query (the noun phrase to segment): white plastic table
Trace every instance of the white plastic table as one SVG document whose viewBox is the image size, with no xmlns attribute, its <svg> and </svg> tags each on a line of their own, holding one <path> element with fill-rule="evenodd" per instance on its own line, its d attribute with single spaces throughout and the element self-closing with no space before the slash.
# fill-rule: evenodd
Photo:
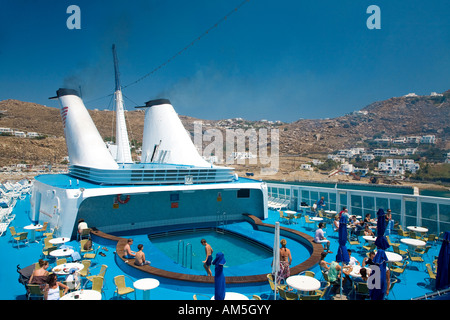
<svg viewBox="0 0 450 320">
<path fill-rule="evenodd" d="M 404 238 L 400 239 L 400 241 L 405 244 L 406 244 L 411 247 L 416 247 L 425 246 L 426 244 L 426 242 L 418 239 L 407 238 Z"/>
<path fill-rule="evenodd" d="M 386 255 L 388 259 L 388 262 L 399 262 L 403 260 L 402 256 L 399 254 L 393 252 L 387 251 L 385 251 Z"/>
<path fill-rule="evenodd" d="M 351 276 L 357 278 L 363 277 L 362 276 L 360 273 L 361 268 L 365 268 L 367 271 L 367 275 L 368 277 L 371 273 L 371 269 L 367 267 L 362 267 L 359 265 L 353 265 L 352 267 L 352 271 L 350 273 Z"/>
<path fill-rule="evenodd" d="M 240 293 L 234 292 L 227 292 L 226 291 L 224 300 L 248 300 L 250 299 L 246 296 Z M 211 299 L 211 300 L 215 300 L 215 299 L 214 295 Z"/>
<path fill-rule="evenodd" d="M 289 218 L 294 218 L 297 212 L 296 211 L 288 210 L 283 211 L 288 215 L 291 217 Z"/>
<path fill-rule="evenodd" d="M 316 224 L 324 220 L 323 219 L 322 217 L 311 217 L 310 220 L 314 221 Z"/>
<path fill-rule="evenodd" d="M 363 236 L 363 239 L 369 242 L 374 242 L 376 241 L 376 237 L 374 236 Z"/>
<path fill-rule="evenodd" d="M 70 241 L 70 238 L 66 237 L 57 237 L 59 238 L 54 238 L 49 240 L 49 243 L 57 245 L 59 245 Z"/>
<path fill-rule="evenodd" d="M 298 275 L 294 275 L 296 276 L 291 276 L 286 279 L 286 283 L 291 287 L 298 290 L 308 292 L 317 290 L 321 287 L 320 281 L 312 277 L 308 276 Z"/>
<path fill-rule="evenodd" d="M 134 288 L 143 291 L 143 300 L 149 300 L 150 296 L 150 290 L 155 288 L 159 286 L 160 282 L 156 279 L 150 278 L 143 278 L 138 280 L 133 283 Z"/>
<path fill-rule="evenodd" d="M 424 233 L 428 232 L 428 229 L 424 227 L 412 226 L 408 226 L 407 229 L 415 232 Z"/>
<path fill-rule="evenodd" d="M 303 213 L 306 214 L 306 210 L 310 208 L 309 206 L 299 206 L 299 210 L 302 210 Z"/>
<path fill-rule="evenodd" d="M 84 267 L 85 266 L 81 263 L 67 263 L 59 265 L 58 265 L 53 268 L 52 271 L 53 272 L 58 275 L 65 275 L 69 274 L 69 271 L 73 268 L 77 269 L 77 272 L 81 271 Z"/>
<path fill-rule="evenodd" d="M 22 228 L 25 230 L 30 230 L 30 242 L 38 242 L 35 238 L 35 230 L 38 229 L 43 228 L 43 225 L 37 224 L 38 225 L 31 224 L 24 227 Z"/>
<path fill-rule="evenodd" d="M 103 299 L 101 293 L 95 290 L 78 290 L 80 291 L 75 291 L 67 294 L 60 298 L 60 300 L 99 300 Z"/>
<path fill-rule="evenodd" d="M 73 255 L 71 254 L 74 253 L 74 250 L 72 249 L 58 249 L 50 252 L 50 255 L 54 257 L 60 257 Z"/>
</svg>

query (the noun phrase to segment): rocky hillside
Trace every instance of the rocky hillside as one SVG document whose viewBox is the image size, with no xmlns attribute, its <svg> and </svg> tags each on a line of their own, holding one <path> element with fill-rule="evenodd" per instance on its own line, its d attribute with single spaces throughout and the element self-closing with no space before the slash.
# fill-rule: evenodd
<svg viewBox="0 0 450 320">
<path fill-rule="evenodd" d="M 424 96 L 392 98 L 387 100 L 373 103 L 357 112 L 332 119 L 300 120 L 287 124 L 281 124 L 275 125 L 280 131 L 280 154 L 287 155 L 320 156 L 340 149 L 356 146 L 364 140 L 383 135 L 392 136 L 434 134 L 438 139 L 438 146 L 443 149 L 450 149 L 450 125 L 448 121 L 450 117 L 450 89 L 441 96 Z M 59 163 L 63 157 L 67 155 L 59 109 L 48 107 L 33 103 L 9 99 L 0 101 L 0 127 L 5 127 L 27 132 L 36 132 L 46 135 L 46 139 L 29 139 L 0 136 L 0 166 L 21 163 L 41 164 L 46 163 Z M 105 138 L 113 136 L 114 113 L 110 111 L 89 110 L 91 115 L 101 135 Z M 127 118 L 130 140 L 142 141 L 144 110 L 127 111 Z M 233 123 L 232 128 L 262 127 L 262 123 L 240 120 Z M 224 130 L 231 125 L 225 121 L 209 121 L 202 121 L 209 124 L 203 128 L 217 128 Z M 193 132 L 193 122 L 199 119 L 184 116 L 180 116 L 187 130 Z"/>
<path fill-rule="evenodd" d="M 300 120 L 283 126 L 281 135 L 283 143 L 280 147 L 280 152 L 294 154 L 329 153 L 335 150 L 352 147 L 356 145 L 363 140 L 371 139 L 375 136 L 386 136 L 395 137 L 411 135 L 423 135 L 434 134 L 438 139 L 437 146 L 443 149 L 450 149 L 450 99 L 450 89 L 441 96 L 434 97 L 430 96 L 403 97 L 393 98 L 383 101 L 373 103 L 357 112 L 332 119 L 310 120 Z"/>
</svg>

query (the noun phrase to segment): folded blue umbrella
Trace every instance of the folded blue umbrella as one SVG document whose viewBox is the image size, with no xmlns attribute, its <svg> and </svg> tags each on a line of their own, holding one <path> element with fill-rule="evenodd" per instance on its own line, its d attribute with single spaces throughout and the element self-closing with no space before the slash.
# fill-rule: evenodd
<svg viewBox="0 0 450 320">
<path fill-rule="evenodd" d="M 383 300 L 386 293 L 387 288 L 386 269 L 386 264 L 388 259 L 384 250 L 379 248 L 376 255 L 373 260 L 373 264 L 379 266 L 379 274 L 380 278 L 377 282 L 379 285 L 374 288 L 369 290 L 370 292 L 370 296 L 371 300 Z M 375 272 L 373 269 L 371 275 L 372 276 Z"/>
<path fill-rule="evenodd" d="M 386 225 L 387 223 L 385 219 L 385 215 L 384 210 L 380 208 L 377 213 L 377 237 L 375 243 L 377 247 L 377 248 L 385 250 L 390 247 L 390 246 L 384 234 L 386 229 Z"/>
<path fill-rule="evenodd" d="M 436 286 L 436 290 L 441 290 L 447 288 L 450 283 L 449 278 L 450 267 L 449 269 L 450 259 L 450 250 L 449 246 L 450 236 L 450 232 L 446 231 L 444 235 L 443 240 L 439 254 L 437 263 Z"/>
<path fill-rule="evenodd" d="M 223 268 L 226 261 L 222 252 L 217 252 L 216 257 L 212 263 L 215 267 L 215 276 L 214 274 L 215 282 L 215 290 L 214 299 L 217 300 L 224 300 L 226 291 L 226 284 L 225 277 L 223 272 Z"/>
<path fill-rule="evenodd" d="M 347 217 L 344 213 L 340 218 L 339 223 L 339 231 L 338 229 L 339 238 L 338 243 L 339 241 L 339 247 L 336 256 L 336 262 L 340 263 L 341 262 L 348 264 L 349 260 L 350 260 L 346 246 L 348 234 L 347 236 Z"/>
</svg>

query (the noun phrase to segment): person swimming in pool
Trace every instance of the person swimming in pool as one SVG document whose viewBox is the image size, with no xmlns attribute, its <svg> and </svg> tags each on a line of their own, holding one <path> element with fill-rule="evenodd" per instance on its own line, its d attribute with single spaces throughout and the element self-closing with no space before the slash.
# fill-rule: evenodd
<svg viewBox="0 0 450 320">
<path fill-rule="evenodd" d="M 212 276 L 212 272 L 211 272 L 210 268 L 212 261 L 212 256 L 213 250 L 211 246 L 207 243 L 205 239 L 201 239 L 201 243 L 205 246 L 206 259 L 203 261 L 203 265 L 208 275 L 208 276 Z"/>
</svg>

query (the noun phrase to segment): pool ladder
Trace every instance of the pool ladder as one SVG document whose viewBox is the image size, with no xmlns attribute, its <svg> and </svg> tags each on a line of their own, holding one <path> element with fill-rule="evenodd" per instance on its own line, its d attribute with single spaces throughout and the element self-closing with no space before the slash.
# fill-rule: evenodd
<svg viewBox="0 0 450 320">
<path fill-rule="evenodd" d="M 191 243 L 187 243 L 185 246 L 184 240 L 179 240 L 178 242 L 177 255 L 177 263 L 180 264 L 180 255 L 181 257 L 181 264 L 182 266 L 187 268 L 188 264 L 189 257 L 190 261 L 189 268 L 192 269 L 193 256 L 192 245 Z M 188 252 L 190 252 L 189 256 Z"/>
<path fill-rule="evenodd" d="M 228 216 L 227 218 L 226 212 L 222 212 L 224 213 L 217 212 L 216 219 L 216 232 L 224 234 L 223 233 L 225 232 L 225 228 L 227 224 Z"/>
</svg>

